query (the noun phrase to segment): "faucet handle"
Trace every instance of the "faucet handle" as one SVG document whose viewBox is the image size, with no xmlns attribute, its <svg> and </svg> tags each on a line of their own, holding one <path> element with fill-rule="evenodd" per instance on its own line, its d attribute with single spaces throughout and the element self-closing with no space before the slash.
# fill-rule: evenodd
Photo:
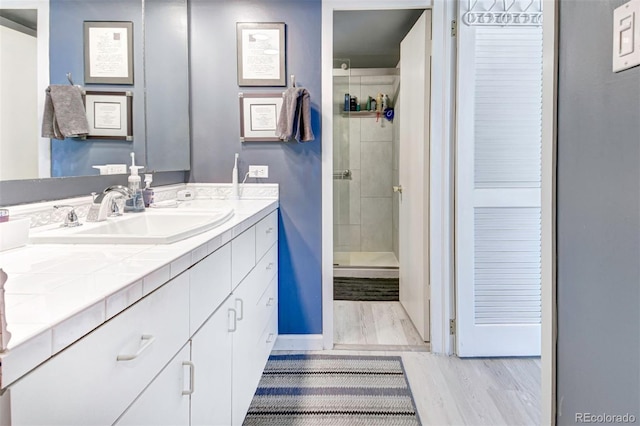
<svg viewBox="0 0 640 426">
<path fill-rule="evenodd" d="M 68 208 L 70 209 L 65 218 L 64 224 L 61 225 L 61 227 L 77 227 L 83 225 L 79 221 L 77 215 L 75 211 L 75 207 L 70 205 L 54 205 L 53 207 L 56 209 L 64 208 Z"/>
</svg>

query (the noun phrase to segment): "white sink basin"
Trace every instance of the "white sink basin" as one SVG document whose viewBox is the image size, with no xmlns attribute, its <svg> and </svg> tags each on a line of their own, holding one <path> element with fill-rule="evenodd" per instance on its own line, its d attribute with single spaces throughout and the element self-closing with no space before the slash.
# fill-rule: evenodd
<svg viewBox="0 0 640 426">
<path fill-rule="evenodd" d="M 29 237 L 31 243 L 101 244 L 169 244 L 196 235 L 220 225 L 230 219 L 233 215 L 233 209 L 228 207 L 211 211 L 184 211 L 179 213 L 174 210 L 170 212 L 164 211 L 147 211 L 143 213 L 129 213 L 117 218 L 111 218 L 104 222 L 94 223 L 86 223 L 82 226 L 74 228 L 60 228 L 35 233 Z"/>
</svg>

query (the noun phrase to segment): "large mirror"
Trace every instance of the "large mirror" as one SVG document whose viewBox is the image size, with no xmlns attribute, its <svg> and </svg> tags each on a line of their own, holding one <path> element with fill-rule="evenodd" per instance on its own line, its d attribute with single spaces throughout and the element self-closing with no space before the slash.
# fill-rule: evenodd
<svg viewBox="0 0 640 426">
<path fill-rule="evenodd" d="M 0 53 L 2 57 L 0 76 L 0 181 L 57 177 L 97 175 L 99 171 L 91 166 L 103 164 L 129 164 L 131 151 L 135 152 L 137 161 L 151 171 L 186 170 L 190 168 L 188 39 L 187 0 L 55 0 L 1 0 L 0 5 Z M 133 93 L 133 141 L 86 139 L 49 140 L 40 138 L 40 132 L 45 89 L 50 84 L 69 84 L 66 75 L 70 73 L 75 84 L 92 91 L 129 91 Z M 133 37 L 134 85 L 84 84 L 84 54 L 83 21 L 124 21 L 133 23 Z"/>
</svg>

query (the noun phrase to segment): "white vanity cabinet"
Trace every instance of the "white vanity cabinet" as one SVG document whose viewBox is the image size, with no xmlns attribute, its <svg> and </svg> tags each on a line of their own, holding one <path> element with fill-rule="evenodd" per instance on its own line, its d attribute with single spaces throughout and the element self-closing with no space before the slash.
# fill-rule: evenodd
<svg viewBox="0 0 640 426">
<path fill-rule="evenodd" d="M 278 276 L 277 209 L 240 234 L 165 284 L 8 387 L 12 425 L 238 425 L 242 423 L 277 335 Z"/>
<path fill-rule="evenodd" d="M 241 425 L 248 409 L 277 334 L 277 281 L 278 273 L 277 216 L 274 212 L 255 225 L 255 252 L 258 263 L 246 276 L 234 291 L 232 296 L 237 316 L 237 325 L 234 333 L 233 350 L 232 425 Z"/>
<path fill-rule="evenodd" d="M 104 425 L 113 423 L 187 341 L 189 337 L 189 276 L 183 273 L 114 318 L 92 332 L 10 386 L 11 421 L 13 425 Z"/>
</svg>

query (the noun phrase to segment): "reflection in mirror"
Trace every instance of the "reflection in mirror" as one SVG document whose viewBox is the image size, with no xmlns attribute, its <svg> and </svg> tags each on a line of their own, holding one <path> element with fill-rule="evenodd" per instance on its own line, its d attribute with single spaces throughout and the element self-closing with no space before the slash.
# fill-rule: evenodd
<svg viewBox="0 0 640 426">
<path fill-rule="evenodd" d="M 37 9 L 37 86 L 27 89 L 20 84 L 19 96 L 15 96 L 2 87 L 2 111 L 17 110 L 17 105 L 26 98 L 35 96 L 38 102 L 32 124 L 23 124 L 5 139 L 5 117 L 0 128 L 0 181 L 54 177 L 97 175 L 99 171 L 91 167 L 96 164 L 129 164 L 131 150 L 136 151 L 136 158 L 147 160 L 145 166 L 154 171 L 189 170 L 189 153 L 187 4 L 185 0 L 143 1 L 138 0 L 2 0 L 1 9 Z M 88 90 L 117 91 L 133 91 L 134 142 L 67 139 L 63 141 L 39 138 L 40 133 L 45 90 L 49 84 L 69 84 L 66 78 L 67 73 L 71 73 L 76 84 Z M 128 21 L 134 24 L 134 85 L 84 84 L 83 24 L 85 20 L 106 21 Z M 19 161 L 16 153 L 29 160 L 30 166 L 12 168 L 31 173 L 9 174 L 5 164 L 17 165 Z M 26 150 L 28 133 L 39 140 L 38 149 Z M 7 39 L 3 33 L 0 37 L 3 48 Z M 49 45 L 51 62 L 49 67 Z M 0 55 L 5 58 L 3 49 Z"/>
<path fill-rule="evenodd" d="M 66 77 L 67 73 L 72 73 L 75 84 L 89 91 L 130 91 L 133 95 L 133 141 L 68 138 L 64 140 L 51 139 L 52 177 L 59 177 L 94 175 L 100 173 L 92 166 L 108 164 L 130 164 L 130 153 L 134 151 L 139 162 L 146 157 L 145 148 L 145 117 L 144 36 L 143 5 L 141 0 L 50 0 L 51 23 L 50 34 L 50 84 L 69 84 Z M 84 77 L 84 21 L 131 22 L 133 27 L 133 63 L 134 80 L 132 85 L 100 84 L 86 84 Z"/>
<path fill-rule="evenodd" d="M 0 180 L 34 179 L 50 176 L 50 160 L 49 139 L 41 138 L 39 121 L 42 114 L 44 102 L 44 90 L 48 84 L 48 71 L 49 65 L 48 50 L 49 10 L 47 1 L 39 0 L 3 0 L 0 12 L 0 83 Z"/>
</svg>

